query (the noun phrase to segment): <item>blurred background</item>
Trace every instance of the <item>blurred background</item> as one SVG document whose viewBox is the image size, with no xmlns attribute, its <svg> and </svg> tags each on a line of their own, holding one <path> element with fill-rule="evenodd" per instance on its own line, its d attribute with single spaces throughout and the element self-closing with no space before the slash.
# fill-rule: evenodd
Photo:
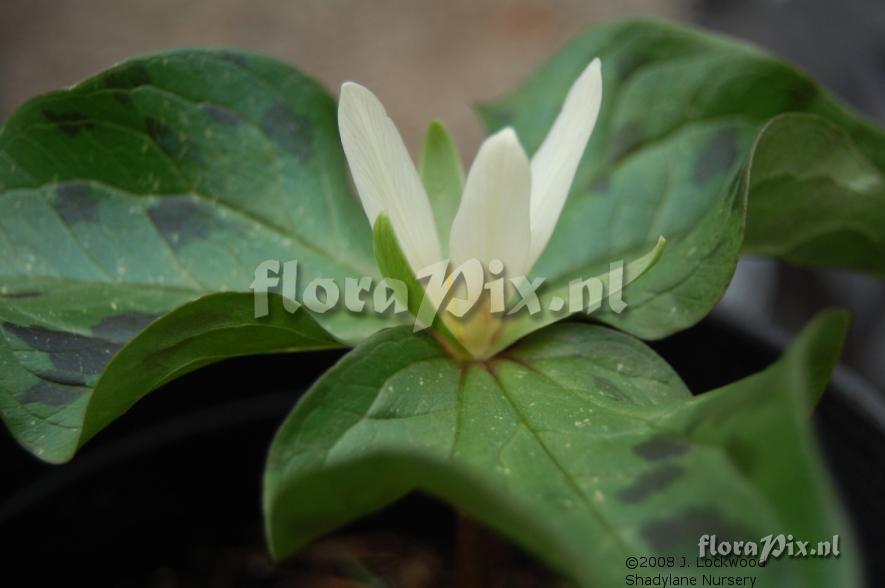
<svg viewBox="0 0 885 588">
<path fill-rule="evenodd" d="M 382 99 L 415 154 L 428 120 L 441 118 L 453 132 L 466 160 L 470 160 L 484 133 L 471 105 L 505 94 L 556 51 L 567 39 L 597 22 L 635 16 L 654 16 L 694 23 L 754 42 L 801 66 L 849 103 L 881 124 L 885 123 L 885 0 L 518 0 L 376 1 L 334 0 L 287 2 L 280 0 L 212 0 L 125 2 L 118 0 L 3 0 L 0 27 L 0 118 L 4 118 L 30 96 L 76 82 L 132 55 L 182 45 L 232 46 L 263 52 L 300 67 L 334 91 L 346 79 L 369 85 Z M 885 391 L 885 285 L 880 280 L 839 272 L 820 272 L 787 267 L 772 261 L 745 259 L 721 307 L 730 314 L 795 330 L 819 307 L 843 305 L 854 310 L 855 322 L 845 361 Z"/>
</svg>

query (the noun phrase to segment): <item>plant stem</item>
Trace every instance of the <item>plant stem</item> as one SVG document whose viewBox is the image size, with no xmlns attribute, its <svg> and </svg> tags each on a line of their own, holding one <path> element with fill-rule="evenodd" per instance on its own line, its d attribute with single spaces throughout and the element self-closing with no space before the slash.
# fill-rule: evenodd
<svg viewBox="0 0 885 588">
<path fill-rule="evenodd" d="M 455 565 L 456 577 L 456 585 L 460 588 L 483 588 L 488 585 L 485 581 L 488 573 L 483 568 L 483 544 L 486 533 L 481 527 L 466 515 L 459 511 L 457 517 Z"/>
</svg>

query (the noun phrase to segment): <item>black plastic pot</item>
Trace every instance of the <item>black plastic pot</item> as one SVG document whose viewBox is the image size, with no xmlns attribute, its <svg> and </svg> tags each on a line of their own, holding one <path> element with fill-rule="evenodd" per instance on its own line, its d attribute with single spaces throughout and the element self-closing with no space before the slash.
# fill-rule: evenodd
<svg viewBox="0 0 885 588">
<path fill-rule="evenodd" d="M 151 395 L 94 440 L 72 463 L 58 467 L 44 465 L 25 453 L 6 435 L 0 441 L 3 474 L 0 486 L 0 586 L 219 586 L 441 586 L 464 584 L 455 571 L 455 516 L 444 504 L 416 496 L 335 534 L 284 565 L 273 567 L 264 553 L 260 507 L 260 479 L 267 446 L 278 424 L 295 403 L 298 393 L 289 391 L 308 385 L 341 354 L 329 353 L 238 359 L 194 373 Z M 824 452 L 862 541 L 871 586 L 885 586 L 885 566 L 879 556 L 885 543 L 885 407 L 880 395 L 841 367 L 817 412 L 816 423 Z M 655 345 L 694 390 L 706 390 L 760 370 L 778 356 L 786 341 L 784 335 L 718 314 L 691 329 Z M 484 585 L 513 587 L 551 585 L 551 579 L 541 567 L 511 549 L 486 550 L 484 562 L 495 561 Z"/>
</svg>

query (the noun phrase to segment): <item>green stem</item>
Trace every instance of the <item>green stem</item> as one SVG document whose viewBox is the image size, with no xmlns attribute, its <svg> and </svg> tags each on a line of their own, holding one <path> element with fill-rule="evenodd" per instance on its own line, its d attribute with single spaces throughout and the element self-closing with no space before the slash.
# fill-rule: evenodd
<svg viewBox="0 0 885 588">
<path fill-rule="evenodd" d="M 479 525 L 459 511 L 457 517 L 455 565 L 456 577 L 456 585 L 460 588 L 483 588 L 487 586 L 487 571 L 483 566 L 483 561 L 485 557 L 483 550 L 486 533 Z"/>
</svg>

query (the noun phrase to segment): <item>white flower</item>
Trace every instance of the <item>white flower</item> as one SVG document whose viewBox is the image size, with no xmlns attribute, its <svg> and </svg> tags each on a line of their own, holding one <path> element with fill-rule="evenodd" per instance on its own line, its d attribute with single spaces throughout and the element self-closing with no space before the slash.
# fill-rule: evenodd
<svg viewBox="0 0 885 588">
<path fill-rule="evenodd" d="M 506 128 L 487 138 L 481 146 L 467 176 L 463 194 L 447 240 L 441 244 L 430 203 L 417 171 L 394 124 L 375 95 L 363 86 L 348 81 L 341 88 L 338 119 L 342 143 L 360 199 L 371 224 L 382 212 L 388 216 L 403 252 L 415 273 L 447 257 L 455 268 L 468 259 L 478 259 L 486 269 L 493 258 L 502 261 L 508 276 L 526 276 L 542 253 L 554 230 L 599 112 L 602 96 L 601 63 L 595 58 L 573 84 L 552 127 L 535 155 L 529 160 L 513 128 Z"/>
<path fill-rule="evenodd" d="M 482 144 L 468 175 L 462 200 L 448 239 L 450 258 L 455 266 L 468 258 L 477 258 L 486 265 L 493 258 L 501 259 L 510 275 L 525 275 L 539 257 L 551 236 L 564 204 L 577 168 L 596 121 L 602 98 L 601 62 L 595 58 L 574 83 L 554 124 L 534 157 L 529 161 L 512 128 L 506 128 L 491 136 Z M 439 261 L 443 256 L 430 204 L 416 169 L 395 126 L 377 98 L 365 87 L 349 82 L 342 85 L 338 115 L 342 142 L 361 201 L 371 224 L 382 211 L 388 215 L 405 254 L 416 271 Z"/>
</svg>

